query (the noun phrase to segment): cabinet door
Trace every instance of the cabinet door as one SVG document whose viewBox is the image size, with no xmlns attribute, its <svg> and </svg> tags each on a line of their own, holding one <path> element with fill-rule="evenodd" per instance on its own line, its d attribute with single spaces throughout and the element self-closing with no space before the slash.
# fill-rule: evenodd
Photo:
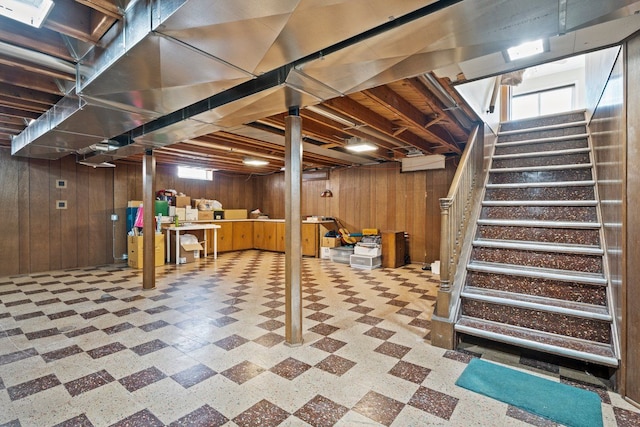
<svg viewBox="0 0 640 427">
<path fill-rule="evenodd" d="M 222 227 L 217 230 L 218 237 L 217 242 L 218 248 L 218 252 L 225 252 L 233 250 L 233 222 L 214 222 Z"/>
<path fill-rule="evenodd" d="M 257 221 L 253 223 L 253 247 L 256 249 L 265 250 L 264 226 L 264 222 Z"/>
<path fill-rule="evenodd" d="M 285 223 L 276 223 L 276 246 L 275 250 L 278 252 L 285 252 L 286 246 L 285 240 L 286 234 L 286 232 Z"/>
<path fill-rule="evenodd" d="M 318 228 L 316 224 L 302 224 L 302 255 L 307 256 L 318 257 L 318 239 L 319 235 Z"/>
<path fill-rule="evenodd" d="M 277 223 L 273 222 L 264 222 L 264 247 L 263 249 L 271 251 L 277 251 Z"/>
<path fill-rule="evenodd" d="M 233 250 L 241 250 L 250 249 L 254 247 L 253 241 L 254 237 L 253 222 L 235 222 L 233 225 Z"/>
</svg>

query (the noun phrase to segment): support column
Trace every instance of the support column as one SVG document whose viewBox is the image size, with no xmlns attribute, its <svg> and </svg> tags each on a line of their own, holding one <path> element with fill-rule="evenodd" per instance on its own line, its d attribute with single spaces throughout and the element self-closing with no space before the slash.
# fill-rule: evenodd
<svg viewBox="0 0 640 427">
<path fill-rule="evenodd" d="M 288 115 L 285 119 L 285 250 L 285 301 L 286 305 L 285 338 L 287 344 L 293 346 L 302 345 L 302 306 L 301 285 L 302 275 L 301 200 L 302 178 L 302 123 L 298 107 L 291 107 Z"/>
<path fill-rule="evenodd" d="M 146 150 L 143 160 L 143 205 L 144 209 L 143 214 L 143 289 L 151 289 L 155 288 L 155 229 L 154 225 L 155 209 L 155 199 L 154 195 L 155 189 L 154 185 L 156 164 L 155 157 L 152 150 Z"/>
</svg>

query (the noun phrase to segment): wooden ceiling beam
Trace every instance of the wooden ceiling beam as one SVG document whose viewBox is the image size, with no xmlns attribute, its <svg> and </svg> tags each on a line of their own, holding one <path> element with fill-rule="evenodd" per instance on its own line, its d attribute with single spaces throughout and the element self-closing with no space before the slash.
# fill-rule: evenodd
<svg viewBox="0 0 640 427">
<path fill-rule="evenodd" d="M 0 65 L 0 83 L 3 83 L 37 91 L 53 94 L 62 95 L 58 87 L 52 79 L 30 72 L 21 72 L 11 67 L 4 65 Z"/>
<path fill-rule="evenodd" d="M 112 1 L 102 0 L 74 0 L 78 3 L 81 4 L 112 18 L 117 19 L 121 19 L 123 16 L 123 12 L 119 6 Z"/>
<path fill-rule="evenodd" d="M 28 111 L 37 112 L 41 114 L 48 110 L 49 108 L 48 106 L 41 104 L 22 99 L 18 99 L 1 95 L 0 96 L 0 105 L 23 110 Z"/>
<path fill-rule="evenodd" d="M 411 146 L 419 149 L 428 154 L 433 152 L 434 147 L 429 142 L 410 132 L 404 132 L 399 134 L 394 137 L 394 134 L 397 130 L 397 126 L 391 121 L 371 110 L 367 109 L 357 102 L 347 97 L 339 97 L 324 102 L 323 105 L 331 109 L 355 120 L 360 123 L 364 123 L 371 128 L 399 141 L 407 146 Z"/>
<path fill-rule="evenodd" d="M 25 71 L 34 73 L 56 79 L 59 79 L 69 81 L 75 81 L 75 75 L 36 65 L 31 62 L 6 56 L 0 55 L 0 64 Z"/>
<path fill-rule="evenodd" d="M 414 133 L 425 133 L 429 138 L 434 140 L 441 145 L 448 148 L 451 152 L 461 153 L 460 148 L 446 138 L 448 138 L 447 134 L 443 134 L 436 129 L 427 129 L 430 120 L 423 113 L 386 86 L 381 86 L 363 91 L 363 94 L 383 106 L 396 115 L 402 121 L 408 124 Z"/>
<path fill-rule="evenodd" d="M 19 109 L 1 106 L 0 107 L 0 115 L 9 116 L 22 119 L 36 119 L 42 114 L 33 112 L 26 111 Z"/>
<path fill-rule="evenodd" d="M 99 42 L 99 36 L 96 40 L 93 35 L 94 31 L 92 27 L 92 14 L 93 10 L 72 0 L 56 0 L 53 8 L 43 24 L 45 28 L 52 30 L 84 42 L 95 43 Z"/>
<path fill-rule="evenodd" d="M 19 87 L 4 83 L 0 83 L 0 93 L 8 97 L 9 97 L 21 100 L 27 100 L 32 102 L 41 104 L 46 106 L 50 106 L 58 102 L 61 98 L 61 96 L 42 92 L 26 88 Z"/>
</svg>

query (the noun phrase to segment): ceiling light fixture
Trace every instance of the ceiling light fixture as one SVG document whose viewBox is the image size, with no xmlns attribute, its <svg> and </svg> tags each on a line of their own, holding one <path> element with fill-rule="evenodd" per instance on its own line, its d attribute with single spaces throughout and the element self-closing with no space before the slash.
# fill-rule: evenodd
<svg viewBox="0 0 640 427">
<path fill-rule="evenodd" d="M 374 151 L 377 150 L 377 146 L 368 141 L 362 139 L 357 137 L 354 137 L 347 140 L 348 141 L 345 147 L 347 150 L 358 153 Z"/>
<path fill-rule="evenodd" d="M 509 60 L 512 61 L 536 55 L 545 52 L 544 43 L 542 39 L 526 42 L 519 45 L 507 49 L 507 52 Z"/>
<path fill-rule="evenodd" d="M 254 166 L 265 166 L 269 164 L 269 162 L 265 160 L 252 158 L 246 158 L 242 161 L 245 165 Z"/>
<path fill-rule="evenodd" d="M 316 106 L 309 106 L 305 107 L 305 109 L 312 112 L 320 115 L 324 117 L 350 127 L 356 127 L 359 125 L 348 118 L 343 116 L 336 112 L 329 110 L 325 107 L 318 105 Z"/>
<path fill-rule="evenodd" d="M 54 6 L 54 2 L 51 0 L 3 0 L 0 4 L 0 15 L 34 27 L 39 28 Z"/>
</svg>

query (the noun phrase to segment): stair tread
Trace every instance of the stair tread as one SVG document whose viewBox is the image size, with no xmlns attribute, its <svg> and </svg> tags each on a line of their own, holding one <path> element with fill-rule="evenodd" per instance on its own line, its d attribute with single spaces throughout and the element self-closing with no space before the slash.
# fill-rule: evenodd
<svg viewBox="0 0 640 427">
<path fill-rule="evenodd" d="M 596 222 L 586 222 L 564 221 L 551 221 L 529 220 L 518 220 L 496 219 L 478 219 L 476 224 L 480 225 L 514 226 L 531 227 L 565 228 L 572 228 L 589 229 L 600 228 L 601 224 Z"/>
<path fill-rule="evenodd" d="M 584 181 L 554 181 L 540 182 L 518 183 L 492 184 L 487 184 L 485 188 L 527 188 L 550 187 L 564 187 L 581 186 L 579 187 L 588 186 L 594 186 L 596 181 L 590 180 L 586 180 Z"/>
<path fill-rule="evenodd" d="M 486 247 L 512 249 L 539 251 L 554 252 L 575 254 L 588 255 L 603 255 L 604 251 L 601 247 L 589 245 L 550 243 L 548 242 L 522 241 L 492 239 L 476 239 L 472 242 L 474 247 Z"/>
<path fill-rule="evenodd" d="M 597 201 L 593 200 L 483 200 L 482 205 L 485 206 L 529 206 L 552 207 L 586 207 L 597 206 Z"/>
<path fill-rule="evenodd" d="M 483 288 L 466 285 L 461 297 L 482 300 L 489 302 L 526 308 L 542 311 L 560 313 L 606 321 L 610 322 L 612 318 L 606 306 L 597 305 L 559 299 L 546 297 L 523 294 L 499 290 L 487 288 Z"/>
<path fill-rule="evenodd" d="M 565 164 L 559 165 L 537 166 L 514 167 L 502 168 L 493 168 L 489 169 L 489 173 L 521 172 L 540 171 L 558 170 L 579 169 L 583 169 L 592 168 L 592 163 L 581 163 L 577 164 Z"/>
<path fill-rule="evenodd" d="M 588 134 L 584 133 L 582 134 L 563 135 L 551 137 L 535 138 L 525 140 L 521 140 L 501 142 L 498 140 L 496 143 L 496 147 L 507 147 L 518 146 L 533 145 L 548 142 L 558 142 L 570 140 L 579 140 L 588 138 Z M 503 133 L 502 136 L 506 136 L 511 134 L 524 133 L 529 131 L 507 131 L 511 133 Z"/>
<path fill-rule="evenodd" d="M 576 271 L 524 266 L 512 264 L 486 262 L 484 261 L 472 261 L 467 264 L 467 269 L 472 271 L 496 273 L 537 278 L 544 278 L 552 280 L 568 281 L 573 282 L 597 285 L 606 285 L 607 281 L 602 273 L 589 273 Z"/>
<path fill-rule="evenodd" d="M 521 133 L 533 132 L 538 131 L 560 129 L 579 126 L 585 126 L 588 124 L 586 120 L 577 121 L 558 123 L 550 125 L 546 125 L 530 127 L 505 131 L 500 129 L 497 136 L 504 135 L 509 135 Z M 500 122 L 501 129 L 503 125 L 513 122 L 514 121 L 508 121 L 506 122 Z"/>
<path fill-rule="evenodd" d="M 575 359 L 587 361 L 608 366 L 617 367 L 619 362 L 617 357 L 611 345 L 593 342 L 550 333 L 473 318 L 461 316 L 455 325 L 455 331 L 493 340 Z"/>
<path fill-rule="evenodd" d="M 588 152 L 591 150 L 587 147 L 583 148 L 576 148 L 560 150 L 555 150 L 535 151 L 522 153 L 504 154 L 497 154 L 493 156 L 493 160 L 498 160 L 517 159 L 533 157 L 542 157 L 557 156 L 571 154 L 576 154 Z"/>
</svg>

